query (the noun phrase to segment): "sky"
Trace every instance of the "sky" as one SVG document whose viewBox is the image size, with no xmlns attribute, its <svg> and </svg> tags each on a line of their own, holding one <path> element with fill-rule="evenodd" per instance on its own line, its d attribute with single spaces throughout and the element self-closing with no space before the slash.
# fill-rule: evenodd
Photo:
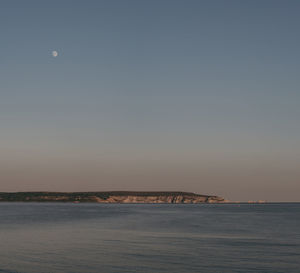
<svg viewBox="0 0 300 273">
<path fill-rule="evenodd" d="M 218 1 L 178 0 L 32 1 L 3 0 L 0 6 L 0 191 L 101 191 L 116 190 L 167 191 L 184 191 L 223 196 L 230 200 L 300 201 L 300 93 L 299 89 L 300 47 L 300 2 L 285 0 Z M 55 58 L 52 54 L 53 50 L 59 53 Z"/>
</svg>

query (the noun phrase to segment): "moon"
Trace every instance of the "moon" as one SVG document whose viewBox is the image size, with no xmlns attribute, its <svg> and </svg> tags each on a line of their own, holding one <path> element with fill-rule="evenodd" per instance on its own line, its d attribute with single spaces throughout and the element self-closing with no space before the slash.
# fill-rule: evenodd
<svg viewBox="0 0 300 273">
<path fill-rule="evenodd" d="M 52 55 L 53 57 L 57 57 L 58 56 L 58 52 L 56 51 L 52 51 Z"/>
</svg>

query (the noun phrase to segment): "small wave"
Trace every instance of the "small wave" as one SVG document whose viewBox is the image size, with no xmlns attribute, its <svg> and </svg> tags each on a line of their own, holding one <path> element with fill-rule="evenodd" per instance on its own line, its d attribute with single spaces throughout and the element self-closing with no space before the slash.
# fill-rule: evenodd
<svg viewBox="0 0 300 273">
<path fill-rule="evenodd" d="M 0 269 L 0 273 L 20 273 L 22 272 L 13 271 L 4 269 Z"/>
</svg>

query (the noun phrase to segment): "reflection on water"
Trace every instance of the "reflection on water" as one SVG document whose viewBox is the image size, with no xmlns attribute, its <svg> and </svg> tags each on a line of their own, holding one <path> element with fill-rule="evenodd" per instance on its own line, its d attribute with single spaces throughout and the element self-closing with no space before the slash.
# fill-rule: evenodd
<svg viewBox="0 0 300 273">
<path fill-rule="evenodd" d="M 244 204 L 240 205 L 230 204 L 188 204 L 184 205 L 166 204 L 155 205 L 143 204 L 134 205 L 126 204 L 92 204 L 0 203 L 0 273 L 14 272 L 18 273 L 97 272 L 112 273 L 131 272 L 167 272 L 178 273 L 195 272 L 216 273 L 237 272 L 241 273 L 258 272 L 270 273 L 283 272 L 300 272 L 300 204 Z"/>
</svg>

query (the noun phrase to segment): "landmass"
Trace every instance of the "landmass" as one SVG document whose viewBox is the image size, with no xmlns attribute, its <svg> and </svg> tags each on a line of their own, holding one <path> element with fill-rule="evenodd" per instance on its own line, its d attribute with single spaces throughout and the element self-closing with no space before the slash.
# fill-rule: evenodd
<svg viewBox="0 0 300 273">
<path fill-rule="evenodd" d="M 228 202 L 223 198 L 218 196 L 204 195 L 187 192 L 156 192 L 124 191 L 111 191 L 109 192 L 8 192 L 0 192 L 0 202 L 68 202 L 79 203 L 83 202 L 96 203 L 177 203 L 221 203 Z"/>
</svg>

